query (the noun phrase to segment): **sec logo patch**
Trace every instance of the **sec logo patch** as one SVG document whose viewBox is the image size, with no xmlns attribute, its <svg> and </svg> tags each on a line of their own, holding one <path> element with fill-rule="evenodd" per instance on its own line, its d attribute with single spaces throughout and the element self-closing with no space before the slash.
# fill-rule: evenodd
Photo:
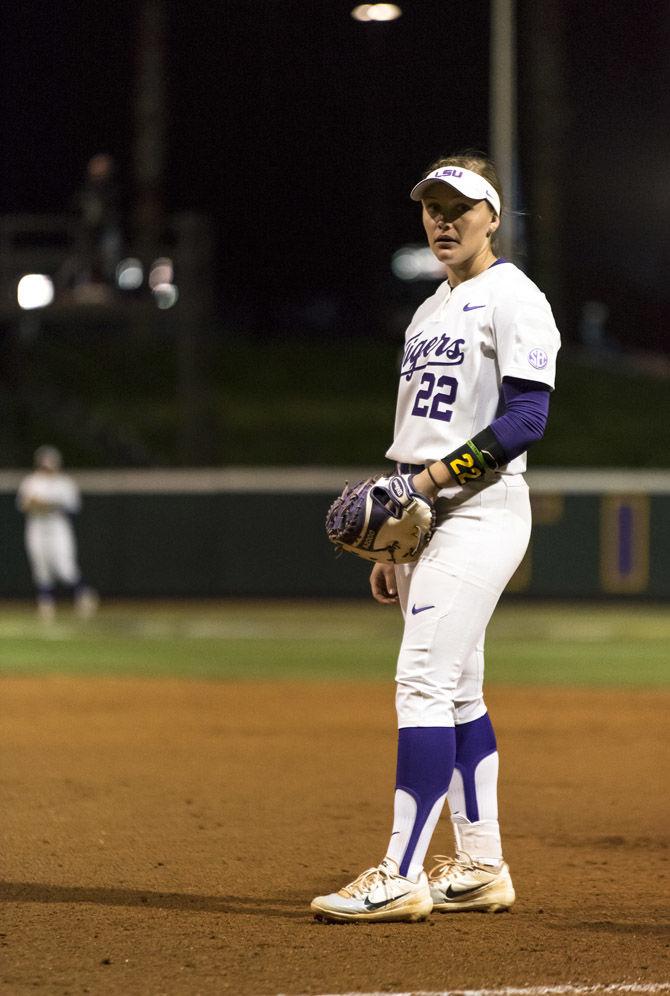
<svg viewBox="0 0 670 996">
<path fill-rule="evenodd" d="M 548 360 L 548 356 L 544 350 L 538 347 L 536 347 L 529 352 L 528 359 L 531 366 L 536 369 L 543 369 L 547 366 Z"/>
</svg>

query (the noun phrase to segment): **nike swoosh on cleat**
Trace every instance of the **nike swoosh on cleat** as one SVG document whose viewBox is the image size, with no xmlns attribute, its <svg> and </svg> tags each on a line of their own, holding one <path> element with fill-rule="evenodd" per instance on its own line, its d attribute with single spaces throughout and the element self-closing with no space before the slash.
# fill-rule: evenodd
<svg viewBox="0 0 670 996">
<path fill-rule="evenodd" d="M 449 899 L 457 900 L 470 894 L 479 891 L 485 887 L 484 885 L 480 885 L 466 889 L 457 891 L 454 891 L 450 884 L 445 892 L 445 896 Z"/>
<path fill-rule="evenodd" d="M 367 910 L 374 911 L 381 909 L 391 903 L 403 898 L 409 894 L 409 892 L 380 902 L 374 903 L 370 902 L 369 898 L 366 896 L 364 900 L 364 905 Z"/>
<path fill-rule="evenodd" d="M 471 305 L 468 303 L 463 307 L 463 311 L 466 312 L 479 309 L 486 307 L 486 305 Z"/>
<path fill-rule="evenodd" d="M 434 605 L 429 605 L 417 608 L 416 605 L 413 605 L 411 610 L 413 615 L 415 615 L 419 613 L 435 607 Z"/>
</svg>

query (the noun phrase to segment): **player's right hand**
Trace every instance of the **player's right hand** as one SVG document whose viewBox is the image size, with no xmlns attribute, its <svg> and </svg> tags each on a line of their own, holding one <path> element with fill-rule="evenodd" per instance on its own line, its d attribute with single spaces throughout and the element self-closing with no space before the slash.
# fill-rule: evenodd
<svg viewBox="0 0 670 996">
<path fill-rule="evenodd" d="M 394 564 L 375 563 L 370 576 L 370 583 L 372 594 L 374 599 L 382 604 L 393 604 L 397 603 L 398 599 Z"/>
</svg>

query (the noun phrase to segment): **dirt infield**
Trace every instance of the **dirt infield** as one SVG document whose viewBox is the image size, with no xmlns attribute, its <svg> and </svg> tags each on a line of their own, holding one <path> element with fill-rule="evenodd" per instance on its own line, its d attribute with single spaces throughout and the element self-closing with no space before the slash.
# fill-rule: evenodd
<svg viewBox="0 0 670 996">
<path fill-rule="evenodd" d="M 668 866 L 668 750 L 662 739 L 670 692 L 492 689 L 488 697 L 502 752 L 502 800 L 506 848 L 519 898 L 511 914 L 434 916 L 420 925 L 323 926 L 312 922 L 307 909 L 312 895 L 339 886 L 382 856 L 389 828 L 395 745 L 392 687 L 369 684 L 220 683 L 108 679 L 3 679 L 0 742 L 3 834 L 0 919 L 0 992 L 71 994 L 301 994 L 430 990 L 559 984 L 658 983 L 670 979 L 670 949 L 667 931 Z M 449 832 L 444 821 L 434 842 L 437 852 L 450 849 Z"/>
</svg>

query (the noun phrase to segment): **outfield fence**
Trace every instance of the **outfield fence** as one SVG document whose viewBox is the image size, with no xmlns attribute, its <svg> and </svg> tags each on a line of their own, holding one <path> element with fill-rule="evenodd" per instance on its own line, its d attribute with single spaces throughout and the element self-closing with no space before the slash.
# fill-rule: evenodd
<svg viewBox="0 0 670 996">
<path fill-rule="evenodd" d="M 370 468 L 300 467 L 106 471 L 72 472 L 82 491 L 83 509 L 76 522 L 81 563 L 87 580 L 104 595 L 115 597 L 302 597 L 367 597 L 369 565 L 350 556 L 336 557 L 323 529 L 326 508 L 345 483 L 369 476 Z M 528 553 L 507 590 L 512 594 L 550 598 L 628 597 L 654 599 L 670 598 L 670 472 L 619 470 L 535 470 L 528 473 L 535 525 Z M 0 471 L 0 540 L 4 561 L 0 577 L 0 597 L 26 597 L 33 593 L 23 543 L 23 522 L 15 504 L 16 488 L 27 471 Z"/>
</svg>

